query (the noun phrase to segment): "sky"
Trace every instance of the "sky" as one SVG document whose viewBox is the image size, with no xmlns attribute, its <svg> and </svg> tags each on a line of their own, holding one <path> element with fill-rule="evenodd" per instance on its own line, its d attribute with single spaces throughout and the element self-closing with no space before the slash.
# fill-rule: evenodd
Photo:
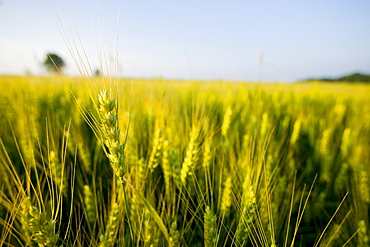
<svg viewBox="0 0 370 247">
<path fill-rule="evenodd" d="M 356 72 L 370 73 L 370 0 L 222 0 L 189 0 L 185 1 L 173 0 L 131 0 L 0 0 L 0 74 L 21 75 L 25 74 L 46 75 L 42 64 L 48 52 L 55 53 L 62 57 L 66 64 L 64 73 L 71 76 L 77 76 L 88 71 L 94 71 L 102 65 L 105 74 L 122 77 L 179 79 L 290 82 L 312 78 L 337 77 Z"/>
</svg>

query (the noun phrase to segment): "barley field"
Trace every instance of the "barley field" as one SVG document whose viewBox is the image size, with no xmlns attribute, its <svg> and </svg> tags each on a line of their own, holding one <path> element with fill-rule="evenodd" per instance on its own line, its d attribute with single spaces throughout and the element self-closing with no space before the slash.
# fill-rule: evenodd
<svg viewBox="0 0 370 247">
<path fill-rule="evenodd" d="M 242 83 L 219 81 L 213 82 L 99 78 L 33 77 L 0 76 L 0 217 L 0 246 L 256 246 L 369 246 L 370 156 L 370 86 L 363 84 L 326 84 L 317 82 L 285 84 Z"/>
</svg>

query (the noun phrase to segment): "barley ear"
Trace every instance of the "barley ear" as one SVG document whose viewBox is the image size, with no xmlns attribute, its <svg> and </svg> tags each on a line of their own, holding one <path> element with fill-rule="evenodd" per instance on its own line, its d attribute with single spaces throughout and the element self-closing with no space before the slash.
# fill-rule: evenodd
<svg viewBox="0 0 370 247">
<path fill-rule="evenodd" d="M 204 216 L 204 243 L 205 247 L 210 247 L 215 246 L 216 241 L 217 229 L 216 221 L 216 217 L 210 208 L 207 205 L 206 210 Z"/>
<path fill-rule="evenodd" d="M 49 167 L 51 171 L 51 176 L 57 186 L 61 192 L 65 195 L 67 194 L 67 190 L 68 182 L 67 178 L 65 174 L 64 164 L 59 160 L 55 151 L 50 151 L 49 156 Z"/>
<path fill-rule="evenodd" d="M 198 161 L 199 143 L 199 128 L 195 127 L 193 127 L 190 135 L 190 139 L 186 153 L 182 166 L 181 171 L 180 177 L 183 185 L 186 185 L 186 183 L 188 175 L 192 175 L 197 161 Z"/>
<path fill-rule="evenodd" d="M 149 160 L 149 164 L 148 166 L 151 171 L 152 171 L 158 166 L 161 159 L 162 151 L 162 147 L 164 139 L 162 135 L 162 130 L 161 128 L 157 128 L 154 134 L 153 145 L 152 151 Z"/>
<path fill-rule="evenodd" d="M 291 146 L 292 146 L 296 145 L 296 141 L 297 142 L 299 138 L 301 133 L 301 129 L 302 121 L 299 117 L 295 122 L 294 125 L 293 130 L 290 141 Z"/>
<path fill-rule="evenodd" d="M 226 137 L 228 133 L 229 128 L 231 120 L 232 110 L 230 107 L 228 107 L 225 113 L 223 123 L 221 129 L 222 136 Z"/>
<path fill-rule="evenodd" d="M 360 220 L 358 224 L 359 228 L 358 233 L 358 246 L 369 246 L 369 240 L 368 229 L 366 225 L 366 221 L 364 220 Z"/>
<path fill-rule="evenodd" d="M 113 246 L 115 242 L 119 224 L 119 205 L 115 202 L 112 206 L 106 226 L 105 232 L 100 237 L 100 242 L 99 247 L 106 247 Z"/>
<path fill-rule="evenodd" d="M 230 206 L 231 206 L 232 200 L 231 196 L 232 190 L 232 186 L 231 177 L 228 177 L 224 183 L 224 189 L 222 195 L 221 209 L 221 213 L 224 215 L 228 215 Z"/>
<path fill-rule="evenodd" d="M 124 165 L 124 154 L 125 144 L 120 142 L 120 137 L 121 133 L 118 127 L 118 116 L 116 113 L 116 100 L 113 98 L 109 98 L 108 93 L 103 89 L 98 96 L 99 106 L 99 113 L 101 120 L 101 133 L 103 142 L 106 146 L 108 150 L 107 156 L 113 169 L 117 176 L 121 181 L 126 172 L 126 168 Z"/>
<path fill-rule="evenodd" d="M 92 193 L 89 185 L 84 185 L 84 196 L 85 212 L 87 220 L 91 227 L 94 224 L 96 216 L 95 205 L 94 197 Z"/>
<path fill-rule="evenodd" d="M 172 247 L 179 247 L 180 245 L 180 239 L 181 237 L 179 231 L 177 229 L 177 224 L 175 220 L 171 225 L 170 232 L 170 239 L 169 246 Z"/>
<path fill-rule="evenodd" d="M 46 212 L 42 212 L 31 203 L 30 199 L 27 197 L 22 201 L 21 214 L 21 219 L 23 230 L 27 239 L 27 243 L 31 241 L 37 243 L 39 247 L 51 247 L 56 246 L 57 242 L 59 239 L 59 234 L 55 234 L 56 221 L 49 218 Z"/>
<path fill-rule="evenodd" d="M 202 164 L 203 168 L 207 168 L 211 163 L 212 158 L 211 145 L 210 141 L 208 140 L 207 140 L 204 145 L 203 159 L 203 163 Z"/>
</svg>

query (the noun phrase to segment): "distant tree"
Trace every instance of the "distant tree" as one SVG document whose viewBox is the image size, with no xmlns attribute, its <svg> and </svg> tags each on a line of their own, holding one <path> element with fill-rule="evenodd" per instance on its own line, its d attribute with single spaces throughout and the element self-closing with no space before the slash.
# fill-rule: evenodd
<svg viewBox="0 0 370 247">
<path fill-rule="evenodd" d="M 100 77 L 101 75 L 101 71 L 98 69 L 97 68 L 94 72 L 94 76 L 96 77 Z"/>
<path fill-rule="evenodd" d="M 63 68 L 65 67 L 65 63 L 63 59 L 59 56 L 53 53 L 48 53 L 43 63 L 43 64 L 48 72 L 53 73 L 62 73 Z"/>
</svg>

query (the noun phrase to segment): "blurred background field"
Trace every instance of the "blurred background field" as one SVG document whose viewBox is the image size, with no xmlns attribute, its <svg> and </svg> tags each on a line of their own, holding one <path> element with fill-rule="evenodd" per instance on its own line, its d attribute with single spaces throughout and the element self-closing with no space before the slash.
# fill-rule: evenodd
<svg viewBox="0 0 370 247">
<path fill-rule="evenodd" d="M 44 246 L 188 246 L 369 246 L 370 160 L 370 85 L 364 84 L 306 82 L 290 84 L 239 83 L 223 81 L 175 81 L 159 79 L 135 79 L 48 77 L 32 77 L 0 76 L 0 135 L 1 141 L 0 164 L 0 215 L 1 245 L 12 246 L 38 245 Z M 125 141 L 125 178 L 149 201 L 163 221 L 169 235 L 168 239 L 132 189 L 118 184 L 100 141 L 92 131 L 94 115 L 98 120 L 98 93 L 104 88 L 117 102 L 121 140 Z"/>
</svg>

